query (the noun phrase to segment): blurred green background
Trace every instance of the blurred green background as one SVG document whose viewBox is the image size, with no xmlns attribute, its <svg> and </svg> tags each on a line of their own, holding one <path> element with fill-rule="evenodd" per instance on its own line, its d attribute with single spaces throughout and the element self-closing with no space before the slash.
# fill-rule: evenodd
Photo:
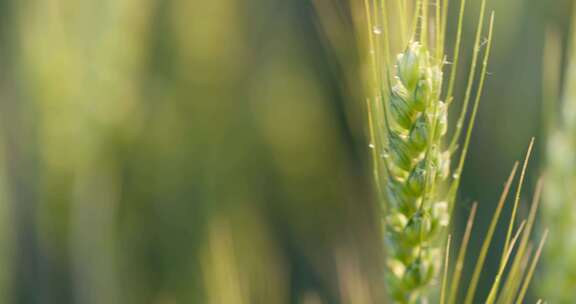
<svg viewBox="0 0 576 304">
<path fill-rule="evenodd" d="M 383 294 L 382 252 L 378 219 L 380 215 L 370 187 L 369 157 L 360 80 L 353 72 L 360 60 L 348 1 L 276 0 L 0 0 L 0 284 L 0 303 L 215 303 L 381 303 Z M 543 139 L 541 124 L 541 62 L 545 29 L 550 25 L 566 33 L 572 1 L 488 0 L 488 7 L 496 11 L 495 39 L 487 83 L 466 166 L 456 217 L 462 224 L 473 201 L 479 201 L 479 217 L 471 244 L 477 248 L 513 161 L 522 157 L 532 135 L 538 146 L 523 197 L 529 198 L 538 175 Z M 479 1 L 469 1 L 463 60 L 467 64 Z M 481 284 L 489 284 L 498 264 L 489 260 Z M 454 0 L 447 37 L 454 37 Z M 497 233 L 496 244 L 502 241 L 505 233 Z M 328 24 L 321 16 L 333 16 Z"/>
</svg>

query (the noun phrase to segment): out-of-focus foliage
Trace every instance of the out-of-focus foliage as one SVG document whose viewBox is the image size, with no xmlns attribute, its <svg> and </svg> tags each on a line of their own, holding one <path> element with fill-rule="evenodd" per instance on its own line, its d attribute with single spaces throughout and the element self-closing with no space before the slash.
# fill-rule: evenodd
<svg viewBox="0 0 576 304">
<path fill-rule="evenodd" d="M 371 188 L 361 99 L 357 80 L 346 71 L 358 63 L 353 30 L 339 31 L 337 50 L 319 27 L 318 6 L 309 1 L 253 0 L 0 0 L 0 268 L 0 303 L 380 303 L 383 291 L 381 243 Z M 498 11 L 492 68 L 463 180 L 462 206 L 473 199 L 494 202 L 509 165 L 531 136 L 538 132 L 539 68 L 543 24 L 551 20 L 567 20 L 569 1 L 493 0 L 487 3 Z M 347 30 L 353 17 L 343 4 L 334 12 Z M 479 208 L 478 227 L 486 226 L 493 208 Z M 487 264 L 487 282 L 497 270 L 497 260 Z M 337 63 L 335 51 L 346 54 L 347 66 Z M 475 22 L 465 25 L 471 31 Z"/>
<path fill-rule="evenodd" d="M 576 85 L 576 22 L 572 24 L 566 50 L 564 85 L 560 86 L 560 63 L 562 59 L 562 47 L 559 33 L 549 30 L 545 48 L 543 64 L 545 68 L 544 79 L 545 98 L 544 115 L 547 137 L 545 171 L 546 183 L 542 224 L 549 228 L 551 236 L 545 251 L 544 261 L 539 282 L 540 289 L 546 298 L 555 303 L 570 303 L 574 297 L 564 291 L 576 285 L 576 238 L 574 232 L 576 220 Z M 558 92 L 562 86 L 562 93 Z"/>
<path fill-rule="evenodd" d="M 354 271 L 361 283 L 362 297 L 377 298 L 380 291 L 379 253 L 369 249 L 377 238 L 362 159 L 361 126 L 354 129 L 330 63 L 314 23 L 315 13 L 306 1 L 280 2 L 222 0 L 212 1 L 111 1 L 32 0 L 7 3 L 12 23 L 5 40 L 10 70 L 10 86 L 3 93 L 3 213 L 5 260 L 3 303 L 290 303 L 304 298 L 332 302 L 341 297 L 337 271 Z"/>
</svg>

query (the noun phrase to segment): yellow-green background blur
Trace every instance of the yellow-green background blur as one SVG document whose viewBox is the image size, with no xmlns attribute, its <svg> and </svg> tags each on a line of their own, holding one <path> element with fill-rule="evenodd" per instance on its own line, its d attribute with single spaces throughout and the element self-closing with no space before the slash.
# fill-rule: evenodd
<svg viewBox="0 0 576 304">
<path fill-rule="evenodd" d="M 382 247 L 378 222 L 380 213 L 371 191 L 368 147 L 360 79 L 351 72 L 361 62 L 347 1 L 337 1 L 336 11 L 326 12 L 328 0 L 0 0 L 0 303 L 176 304 L 181 303 L 243 304 L 260 303 L 381 303 L 383 298 Z M 488 0 L 488 7 L 496 10 L 494 49 L 485 91 L 466 167 L 456 213 L 457 223 L 462 223 L 474 199 L 479 201 L 479 217 L 471 245 L 477 248 L 513 160 L 521 158 L 532 135 L 537 137 L 537 150 L 529 171 L 527 195 L 538 177 L 544 139 L 541 126 L 541 61 L 545 29 L 552 25 L 565 34 L 569 21 L 571 0 Z M 479 2 L 469 0 L 464 45 L 469 51 Z M 489 260 L 480 286 L 486 286 L 496 271 L 497 260 Z M 447 37 L 454 37 L 454 0 Z M 329 31 L 319 16 L 334 15 Z M 461 65 L 464 69 L 471 58 L 465 50 Z M 504 238 L 497 232 L 496 244 Z"/>
</svg>

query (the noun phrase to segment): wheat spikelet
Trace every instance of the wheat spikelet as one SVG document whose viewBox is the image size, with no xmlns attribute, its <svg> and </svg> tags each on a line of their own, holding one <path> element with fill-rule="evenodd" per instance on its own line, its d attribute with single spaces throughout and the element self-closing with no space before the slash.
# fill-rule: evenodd
<svg viewBox="0 0 576 304">
<path fill-rule="evenodd" d="M 449 174 L 450 166 L 450 154 L 440 148 L 447 129 L 447 116 L 445 103 L 439 100 L 442 81 L 442 72 L 439 65 L 434 63 L 428 51 L 420 42 L 412 42 L 403 54 L 398 55 L 397 72 L 389 99 L 391 122 L 388 137 L 388 152 L 383 155 L 388 173 L 386 188 L 388 215 L 386 222 L 386 237 L 389 258 L 388 265 L 394 270 L 388 273 L 388 282 L 394 299 L 401 302 L 409 301 L 415 291 L 428 284 L 436 271 L 438 254 L 431 244 L 440 226 L 448 224 L 448 205 L 438 194 L 439 184 L 445 181 Z"/>
</svg>

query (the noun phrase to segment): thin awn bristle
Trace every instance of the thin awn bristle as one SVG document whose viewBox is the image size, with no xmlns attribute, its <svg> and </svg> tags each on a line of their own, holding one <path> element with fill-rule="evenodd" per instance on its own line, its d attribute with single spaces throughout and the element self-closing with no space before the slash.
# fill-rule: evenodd
<svg viewBox="0 0 576 304">
<path fill-rule="evenodd" d="M 436 40 L 435 44 L 436 54 L 436 58 L 442 58 L 443 56 L 443 50 L 441 46 L 442 40 L 442 33 L 441 18 L 442 20 L 441 11 L 441 0 L 436 0 L 435 24 L 435 36 Z"/>
<path fill-rule="evenodd" d="M 506 252 L 509 246 L 510 238 L 513 228 L 516 215 L 521 193 L 522 187 L 525 179 L 525 175 L 528 163 L 532 150 L 534 143 L 534 138 L 532 138 L 529 145 L 524 162 L 521 173 L 520 178 L 520 182 L 519 182 L 515 197 L 513 208 L 505 243 L 504 252 Z"/>
<path fill-rule="evenodd" d="M 421 16 L 422 0 L 417 0 L 414 9 L 412 24 L 411 29 L 412 27 L 412 31 L 410 41 L 413 41 L 417 39 L 419 20 L 419 16 Z"/>
<path fill-rule="evenodd" d="M 529 239 L 535 222 L 537 209 L 538 209 L 542 187 L 542 178 L 538 183 L 527 220 L 523 220 L 511 239 L 505 242 L 503 254 L 499 265 L 498 272 L 494 279 L 485 303 L 510 303 L 513 299 L 519 287 L 520 282 L 523 278 L 529 258 L 531 254 Z M 502 193 L 498 206 L 494 214 L 480 252 L 465 298 L 464 303 L 468 304 L 473 302 L 477 286 L 492 239 L 499 218 L 510 189 L 515 174 L 519 166 L 519 162 L 516 162 Z M 522 169 L 526 168 L 533 142 L 531 142 Z M 521 172 L 518 187 L 524 182 L 524 174 Z M 532 279 L 529 271 L 524 279 L 527 283 Z M 509 219 L 509 224 L 516 219 L 511 216 Z M 506 276 L 506 280 L 503 280 L 507 268 L 509 268 Z M 510 267 L 506 266 L 512 261 Z"/>
<path fill-rule="evenodd" d="M 441 33 L 443 34 L 440 43 L 439 47 L 441 48 L 440 54 L 444 54 L 445 42 L 445 36 L 447 24 L 448 9 L 449 5 L 449 0 L 442 0 L 442 4 L 441 23 Z"/>
<path fill-rule="evenodd" d="M 473 128 L 477 114 L 485 80 L 487 74 L 488 58 L 489 58 L 492 44 L 494 19 L 495 15 L 493 11 L 490 18 L 487 45 L 486 50 L 484 55 L 480 77 L 478 84 L 478 88 L 467 128 L 467 131 L 457 167 L 455 170 L 455 177 L 448 194 L 450 206 L 450 213 L 453 210 L 456 193 L 461 180 L 460 178 L 462 173 L 470 142 Z M 458 131 L 462 126 L 462 125 L 459 121 L 456 127 Z M 453 151 L 453 144 L 450 144 L 449 149 L 451 154 Z"/>
<path fill-rule="evenodd" d="M 453 60 L 452 58 L 453 63 L 452 68 L 450 73 L 450 77 L 447 92 L 447 104 L 450 105 L 452 101 L 452 95 L 455 83 L 460 52 L 461 44 L 462 33 L 464 12 L 466 4 L 466 0 L 461 0 L 460 5 L 457 28 L 456 39 L 454 46 L 453 55 Z M 446 27 L 446 20 L 444 23 L 444 27 Z"/>
<path fill-rule="evenodd" d="M 532 229 L 535 223 L 537 211 L 539 207 L 543 184 L 543 178 L 539 178 L 531 205 L 526 228 L 516 254 L 516 257 L 512 265 L 507 279 L 503 289 L 503 294 L 499 303 L 510 303 L 520 287 L 521 279 L 525 270 L 525 266 L 528 260 L 530 253 L 529 245 Z"/>
<path fill-rule="evenodd" d="M 470 239 L 476 213 L 477 207 L 477 203 L 474 203 L 467 222 L 465 231 L 464 235 L 462 239 L 462 244 L 459 250 L 454 270 L 454 273 L 452 277 L 451 282 L 449 297 L 448 303 L 454 303 L 456 298 L 459 284 L 466 256 L 468 245 Z"/>
<path fill-rule="evenodd" d="M 450 149 L 451 151 L 458 141 L 462 130 L 462 126 L 466 115 L 469 101 L 471 97 L 472 92 L 472 88 L 475 82 L 476 68 L 480 51 L 481 45 L 481 38 L 484 22 L 484 16 L 486 8 L 486 1 L 482 1 L 480 10 L 478 26 L 477 25 L 472 61 L 469 70 L 468 80 L 461 110 L 457 121 L 456 128 L 455 132 L 450 143 Z"/>
<path fill-rule="evenodd" d="M 525 227 L 527 221 L 523 221 L 520 225 L 510 243 L 505 253 L 503 261 L 500 266 L 497 274 L 488 297 L 485 303 L 490 304 L 494 303 L 498 290 L 499 285 L 500 287 L 500 282 L 504 273 L 504 271 L 509 260 L 513 250 L 520 236 L 522 231 Z"/>
<path fill-rule="evenodd" d="M 514 260 L 514 264 L 519 265 L 515 271 L 513 265 L 511 270 L 510 270 L 505 284 L 502 289 L 502 291 L 496 303 L 503 304 L 512 303 L 517 294 L 519 289 L 522 282 L 522 278 L 526 275 L 528 264 L 533 253 L 532 243 L 530 242 L 527 247 L 523 255 L 519 255 L 517 254 Z"/>
<path fill-rule="evenodd" d="M 495 230 L 505 202 L 508 196 L 510 188 L 517 171 L 518 167 L 518 162 L 516 162 L 508 179 L 505 184 L 504 189 L 499 200 L 497 207 L 494 213 L 480 251 L 480 253 L 475 266 L 471 281 L 468 287 L 465 298 L 464 303 L 472 303 L 476 290 L 480 276 Z"/>
<path fill-rule="evenodd" d="M 527 275 L 525 279 L 519 295 L 517 299 L 516 303 L 519 304 L 523 303 L 523 300 L 526 294 L 527 290 L 532 278 L 534 273 L 545 243 L 548 236 L 548 230 L 546 230 L 543 235 L 534 258 L 531 263 L 530 268 Z"/>
<path fill-rule="evenodd" d="M 421 7 L 422 5 L 421 12 L 422 10 L 421 19 L 420 40 L 423 44 L 427 45 L 428 43 L 428 38 L 429 12 L 428 14 L 429 6 L 429 0 L 422 0 Z"/>
<path fill-rule="evenodd" d="M 400 19 L 400 25 L 401 43 L 407 43 L 406 36 L 407 36 L 406 9 L 405 4 L 405 0 L 399 0 L 397 5 L 398 11 L 398 15 Z"/>
<path fill-rule="evenodd" d="M 447 244 L 445 249 L 444 270 L 443 269 L 442 284 L 440 298 L 440 304 L 444 304 L 445 302 L 445 296 L 446 290 L 448 269 L 450 256 L 451 235 L 452 234 L 449 234 L 447 240 Z"/>
<path fill-rule="evenodd" d="M 517 240 L 520 235 L 518 234 L 511 239 L 509 238 L 510 234 L 508 234 L 505 240 L 503 254 L 500 262 L 499 271 L 492 286 L 486 303 L 494 303 L 500 287 L 503 273 L 508 262 Z M 526 223 L 528 223 L 520 245 L 517 251 L 516 258 L 518 262 L 514 261 L 508 277 L 513 277 L 515 274 L 514 264 L 519 263 L 523 256 L 528 242 L 532 226 L 534 224 L 535 214 L 537 207 L 540 194 L 540 189 L 537 188 L 535 196 L 535 201 L 532 205 L 528 221 L 523 221 L 520 227 L 524 228 Z M 520 176 L 514 202 L 512 214 L 509 220 L 509 229 L 513 229 L 515 218 L 516 220 L 516 210 L 518 205 L 521 189 L 525 179 L 526 170 L 533 146 L 534 142 L 534 138 L 532 138 L 527 151 Z M 509 233 L 512 230 L 508 230 Z"/>
</svg>

